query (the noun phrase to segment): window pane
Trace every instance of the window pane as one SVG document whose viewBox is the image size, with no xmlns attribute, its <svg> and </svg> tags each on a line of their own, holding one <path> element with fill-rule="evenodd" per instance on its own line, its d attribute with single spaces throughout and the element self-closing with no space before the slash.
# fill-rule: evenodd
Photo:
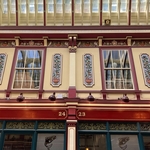
<svg viewBox="0 0 150 150">
<path fill-rule="evenodd" d="M 127 1 L 125 0 L 121 0 L 120 3 L 120 12 L 127 12 Z"/>
<path fill-rule="evenodd" d="M 144 146 L 145 150 L 150 150 L 150 136 L 143 136 L 143 138 Z"/>
<path fill-rule="evenodd" d="M 92 3 L 92 13 L 98 13 L 99 11 L 99 1 L 97 0 L 93 0 Z"/>
<path fill-rule="evenodd" d="M 83 13 L 90 13 L 90 0 L 83 0 Z"/>
<path fill-rule="evenodd" d="M 46 149 L 48 150 L 52 149 L 57 150 L 64 150 L 64 141 L 65 143 L 64 138 L 64 134 L 56 134 L 58 133 L 52 134 L 47 134 L 49 133 L 44 134 L 40 133 L 42 134 L 38 134 L 37 142 L 37 146 L 36 150 L 42 150 Z"/>
<path fill-rule="evenodd" d="M 71 9 L 72 5 L 71 4 L 71 0 L 65 0 L 65 13 L 71 13 Z"/>
<path fill-rule="evenodd" d="M 5 136 L 4 147 L 3 145 L 3 150 L 27 150 L 31 149 L 32 141 L 32 135 L 20 134 L 6 134 Z"/>
<path fill-rule="evenodd" d="M 138 142 L 138 138 L 137 135 L 111 135 L 111 140 L 112 150 L 118 150 L 123 149 L 123 150 L 127 149 L 132 150 L 140 150 Z"/>
<path fill-rule="evenodd" d="M 75 13 L 81 13 L 81 2 L 83 1 L 79 0 L 75 0 Z"/>
<path fill-rule="evenodd" d="M 107 150 L 106 145 L 106 135 L 104 134 L 80 134 L 79 137 L 79 146 L 80 146 L 79 150 L 86 150 L 87 147 L 89 150 Z"/>
<path fill-rule="evenodd" d="M 22 51 L 18 51 L 18 56 L 15 71 L 14 79 L 14 83 L 13 88 L 28 88 L 39 89 L 41 73 L 42 59 L 42 51 L 32 50 L 20 50 Z"/>
<path fill-rule="evenodd" d="M 137 0 L 131 0 L 131 12 L 137 12 Z"/>
<path fill-rule="evenodd" d="M 107 50 L 105 51 L 104 49 L 103 53 L 104 63 L 105 77 L 106 85 L 106 89 L 133 89 L 132 77 L 130 65 L 128 55 L 128 51 L 126 50 Z"/>
<path fill-rule="evenodd" d="M 26 13 L 26 0 L 21 0 L 20 9 L 21 9 L 21 13 Z"/>
</svg>

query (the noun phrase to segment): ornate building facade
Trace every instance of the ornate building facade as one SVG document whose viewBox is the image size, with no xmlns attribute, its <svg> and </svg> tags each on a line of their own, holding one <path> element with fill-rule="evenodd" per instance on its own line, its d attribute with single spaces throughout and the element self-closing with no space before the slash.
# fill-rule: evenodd
<svg viewBox="0 0 150 150">
<path fill-rule="evenodd" d="M 150 21 L 150 1 L 146 0 L 134 1 L 136 0 L 122 0 L 118 1 L 114 0 L 54 0 L 5 0 L 0 3 L 2 10 L 0 13 L 0 149 L 5 150 L 55 150 L 53 149 L 63 150 L 150 150 L 150 98 L 149 94 L 150 90 L 150 27 L 149 29 Z"/>
</svg>

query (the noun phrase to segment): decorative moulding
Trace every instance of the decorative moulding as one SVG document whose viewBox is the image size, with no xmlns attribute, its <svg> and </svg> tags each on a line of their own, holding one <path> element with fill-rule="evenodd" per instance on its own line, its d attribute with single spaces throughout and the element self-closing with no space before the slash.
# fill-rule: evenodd
<svg viewBox="0 0 150 150">
<path fill-rule="evenodd" d="M 7 56 L 6 54 L 1 53 L 0 56 L 0 84 L 2 84 L 3 75 L 5 67 Z"/>
<path fill-rule="evenodd" d="M 140 55 L 141 62 L 143 73 L 145 84 L 147 87 L 150 87 L 150 58 L 148 54 L 144 53 Z"/>
<path fill-rule="evenodd" d="M 52 47 L 56 48 L 60 47 L 61 48 L 67 48 L 69 45 L 68 41 L 60 41 L 62 40 L 58 41 L 59 40 L 55 41 L 54 40 L 52 41 L 48 41 L 48 47 Z"/>
<path fill-rule="evenodd" d="M 81 48 L 85 48 L 86 46 L 86 48 L 90 47 L 88 48 L 94 47 L 98 47 L 98 40 L 92 40 L 90 41 L 78 41 L 77 43 L 77 47 Z"/>
<path fill-rule="evenodd" d="M 54 54 L 53 58 L 52 61 L 53 59 L 52 66 L 52 70 L 51 81 L 51 85 L 55 87 L 57 87 L 61 85 L 61 81 L 62 71 L 62 55 L 60 54 Z"/>
<path fill-rule="evenodd" d="M 44 46 L 44 41 L 42 40 L 20 40 L 20 44 L 18 45 L 23 46 Z"/>
<path fill-rule="evenodd" d="M 102 45 L 105 46 L 126 46 L 127 45 L 127 41 L 125 40 L 103 40 L 103 41 Z"/>
<path fill-rule="evenodd" d="M 136 40 L 132 41 L 132 44 L 130 45 L 135 46 L 150 46 L 150 40 Z"/>
<path fill-rule="evenodd" d="M 8 40 L 10 41 L 2 40 L 0 42 L 0 47 L 15 47 L 16 45 L 14 40 Z"/>
<path fill-rule="evenodd" d="M 83 84 L 87 87 L 92 87 L 94 85 L 94 81 L 93 66 L 93 58 L 91 54 L 86 54 L 84 55 L 83 56 L 83 66 L 84 70 L 83 68 L 84 72 L 83 75 L 83 81 L 84 79 Z"/>
</svg>

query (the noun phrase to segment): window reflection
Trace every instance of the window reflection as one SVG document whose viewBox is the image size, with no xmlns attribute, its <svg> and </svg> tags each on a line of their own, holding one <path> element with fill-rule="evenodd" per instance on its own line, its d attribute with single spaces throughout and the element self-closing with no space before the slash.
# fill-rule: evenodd
<svg viewBox="0 0 150 150">
<path fill-rule="evenodd" d="M 108 149 L 106 147 L 106 135 L 104 134 L 80 134 L 79 137 L 79 142 L 80 148 L 78 149 L 83 150 L 85 150 L 87 148 L 90 150 L 104 150 Z"/>
<path fill-rule="evenodd" d="M 32 135 L 18 134 L 6 134 L 5 136 L 4 147 L 3 145 L 3 150 L 31 150 L 32 140 Z"/>
<path fill-rule="evenodd" d="M 145 150 L 150 150 L 150 136 L 143 136 L 143 138 L 144 146 Z"/>
<path fill-rule="evenodd" d="M 106 85 L 106 89 L 133 89 L 132 77 L 130 65 L 128 55 L 128 51 L 126 50 L 111 50 L 113 51 L 108 50 L 107 51 L 103 51 L 104 63 L 105 75 Z"/>
<path fill-rule="evenodd" d="M 42 51 L 32 50 L 20 50 L 18 53 L 18 57 L 16 65 L 16 69 L 15 73 L 14 82 L 13 88 L 31 88 L 38 89 L 40 84 L 41 69 L 42 57 Z"/>
</svg>

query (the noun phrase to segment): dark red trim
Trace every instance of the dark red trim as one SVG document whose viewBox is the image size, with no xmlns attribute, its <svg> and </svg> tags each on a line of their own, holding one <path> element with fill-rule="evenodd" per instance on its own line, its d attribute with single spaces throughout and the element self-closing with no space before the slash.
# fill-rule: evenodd
<svg viewBox="0 0 150 150">
<path fill-rule="evenodd" d="M 102 0 L 100 0 L 100 5 L 99 3 L 100 11 L 100 26 L 102 26 L 102 19 L 103 21 L 102 12 L 102 4 L 103 6 Z"/>
<path fill-rule="evenodd" d="M 19 23 L 18 18 L 18 0 L 14 1 L 16 2 L 16 26 L 18 26 L 18 21 Z"/>
<path fill-rule="evenodd" d="M 7 109 L 0 109 L 0 119 L 4 119 L 8 120 L 6 119 L 17 120 L 19 119 L 24 120 L 66 120 L 67 116 L 67 110 L 65 109 L 50 109 L 46 110 L 36 109 L 32 110 L 34 109 L 9 109 L 11 110 Z M 59 112 L 65 112 L 65 116 L 59 116 Z"/>
<path fill-rule="evenodd" d="M 105 87 L 105 76 L 104 75 L 105 73 L 103 67 L 104 69 L 103 63 L 104 65 L 103 60 L 103 55 L 101 47 L 99 50 L 99 53 L 100 57 L 99 55 L 100 59 L 100 66 L 101 76 L 102 90 L 103 90 L 107 89 Z"/>
<path fill-rule="evenodd" d="M 129 0 L 129 6 L 128 19 L 128 24 L 130 27 L 131 23 L 131 0 Z"/>
<path fill-rule="evenodd" d="M 137 79 L 135 68 L 133 56 L 131 47 L 129 50 L 129 55 L 131 67 L 133 78 L 133 79 L 135 90 L 139 91 L 139 89 Z"/>
<path fill-rule="evenodd" d="M 44 9 L 43 7 L 44 11 L 44 15 L 43 13 L 44 17 L 44 26 L 47 26 L 46 25 L 46 2 L 47 1 L 43 0 L 43 5 Z M 46 27 L 44 27 L 44 28 L 45 28 Z"/>
<path fill-rule="evenodd" d="M 74 86 L 70 86 L 68 92 L 68 98 L 76 98 L 76 87 Z"/>
<path fill-rule="evenodd" d="M 41 80 L 40 84 L 40 88 L 39 91 L 40 89 L 39 94 L 39 99 L 43 98 L 42 97 L 43 90 L 44 78 L 45 70 L 46 56 L 47 49 L 45 48 L 44 50 L 42 62 L 42 68 L 41 73 L 41 77 L 40 81 Z M 40 93 L 40 91 L 41 91 L 41 92 Z"/>
<path fill-rule="evenodd" d="M 14 26 L 0 26 L 0 30 L 150 30 L 149 25 L 143 25 L 141 26 L 44 26 L 46 27 L 42 26 L 16 26 L 18 27 Z M 129 32 L 128 35 L 130 35 Z"/>
<path fill-rule="evenodd" d="M 81 116 L 78 115 L 78 113 L 77 114 L 78 121 L 79 120 L 97 120 L 95 121 L 99 120 L 114 121 L 150 121 L 150 111 L 143 111 L 135 110 L 137 111 L 127 110 L 121 110 L 123 111 L 115 110 L 112 111 L 108 110 L 92 110 L 92 111 L 89 109 L 80 109 L 76 112 L 79 112 L 80 112 Z M 83 115 L 82 117 L 82 113 L 84 112 L 85 116 Z"/>
<path fill-rule="evenodd" d="M 72 0 L 72 26 L 74 26 L 74 10 L 75 12 L 74 5 L 74 0 Z"/>
<path fill-rule="evenodd" d="M 6 90 L 7 95 L 7 97 L 9 92 L 10 92 L 12 85 L 14 73 L 14 69 L 16 64 L 18 49 L 16 48 L 15 47 L 15 51 L 13 60 L 11 70 L 8 84 L 7 91 Z"/>
</svg>

